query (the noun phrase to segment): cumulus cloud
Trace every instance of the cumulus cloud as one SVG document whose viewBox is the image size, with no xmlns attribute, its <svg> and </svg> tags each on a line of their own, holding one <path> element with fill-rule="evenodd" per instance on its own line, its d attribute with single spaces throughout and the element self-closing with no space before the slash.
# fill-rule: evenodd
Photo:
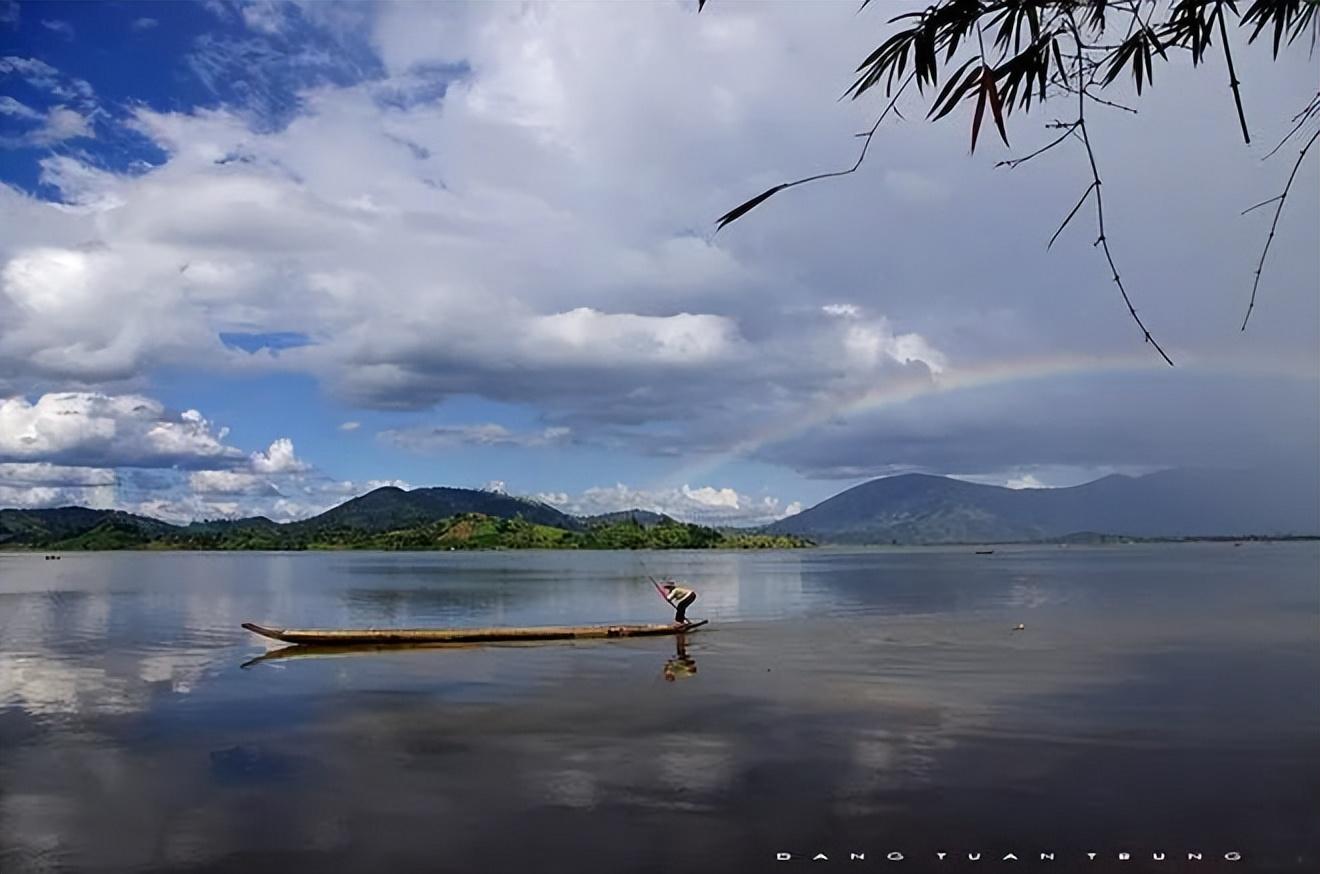
<svg viewBox="0 0 1320 874">
<path fill-rule="evenodd" d="M 77 505 L 101 508 L 113 506 L 116 496 L 117 475 L 112 469 L 58 465 L 43 462 L 29 463 L 12 463 L 0 463 L 0 506 L 33 508 L 68 505 Z"/>
<path fill-rule="evenodd" d="M 654 162 L 675 173 L 685 165 L 653 141 L 599 141 L 598 126 L 639 99 L 630 89 L 602 86 L 584 50 L 606 62 L 619 46 L 618 28 L 641 37 L 657 24 L 693 59 L 714 59 L 730 44 L 750 49 L 752 34 L 795 41 L 752 15 L 714 27 L 694 44 L 682 29 L 708 26 L 674 10 L 643 9 L 607 20 L 577 12 L 491 9 L 464 12 L 485 23 L 469 32 L 471 71 L 434 79 L 435 46 L 407 49 L 412 60 L 384 79 L 306 92 L 303 113 L 279 130 L 262 129 L 235 110 L 135 111 L 130 125 L 167 152 L 168 161 L 142 175 L 112 175 L 66 155 L 43 164 L 43 179 L 81 211 L 37 217 L 51 207 L 6 191 L 0 197 L 41 224 L 65 225 L 60 246 L 49 233 L 20 234 L 9 242 L 5 278 L 9 318 L 0 323 L 0 358 L 30 384 L 121 380 L 160 364 L 306 370 L 347 400 L 371 406 L 419 408 L 461 393 L 539 405 L 555 427 L 679 421 L 694 407 L 729 412 L 709 433 L 722 434 L 761 405 L 756 397 L 805 400 L 827 382 L 883 379 L 893 366 L 927 353 L 938 368 L 935 346 L 921 334 L 868 324 L 852 325 L 842 360 L 838 325 L 801 321 L 792 311 L 801 288 L 682 227 L 701 223 L 718 200 L 679 194 Z M 318 339 L 308 348 L 239 356 L 216 339 L 221 331 L 301 331 Z M 382 57 L 394 57 L 400 16 L 418 33 L 438 10 L 383 9 L 376 33 Z M 640 190 L 567 188 L 553 179 L 578 178 L 588 156 L 615 181 L 646 166 Z M 553 89 L 530 89 L 508 39 L 543 58 Z M 784 93 L 752 74 L 730 83 L 743 101 L 776 106 Z M 685 129 L 694 150 L 716 132 Z M 754 310 L 723 297 L 733 292 L 755 296 Z M 699 108 L 710 120 L 727 119 L 726 105 Z M 554 88 L 575 91 L 571 104 L 560 105 Z M 904 349 L 888 335 L 922 340 Z"/>
<path fill-rule="evenodd" d="M 238 463 L 244 456 L 239 450 L 224 443 L 226 429 L 217 429 L 195 409 L 172 413 L 154 399 L 138 395 L 110 395 L 88 392 L 46 393 L 33 402 L 21 396 L 0 400 L 0 461 L 38 460 L 61 464 L 85 466 L 196 467 Z"/>
<path fill-rule="evenodd" d="M 21 396 L 0 400 L 0 505 L 32 508 L 71 505 L 123 509 L 182 524 L 193 520 L 265 515 L 280 521 L 306 518 L 382 485 L 411 486 L 400 480 L 345 481 L 332 479 L 298 456 L 291 439 L 278 437 L 264 450 L 246 453 L 226 442 L 228 432 L 195 410 L 169 411 L 157 400 L 143 396 L 69 392 L 45 394 L 33 401 Z"/>
<path fill-rule="evenodd" d="M 255 452 L 250 456 L 250 463 L 254 471 L 267 474 L 300 472 L 309 469 L 309 465 L 296 457 L 292 440 L 288 438 L 279 438 L 270 444 L 267 450 Z"/>
<path fill-rule="evenodd" d="M 730 487 L 701 486 L 695 487 L 686 484 L 676 488 L 649 489 L 632 487 L 620 483 L 610 487 L 592 487 L 574 496 L 564 493 L 539 493 L 533 497 L 574 515 L 593 515 L 618 511 L 637 509 L 665 514 L 679 520 L 709 525 L 754 526 L 766 524 L 800 511 L 801 507 L 797 502 L 786 503 L 775 497 L 766 495 L 756 497 L 741 493 Z"/>
<path fill-rule="evenodd" d="M 345 432 L 351 432 L 357 430 L 361 427 L 361 423 L 357 421 L 345 421 L 338 426 L 338 429 Z"/>
</svg>

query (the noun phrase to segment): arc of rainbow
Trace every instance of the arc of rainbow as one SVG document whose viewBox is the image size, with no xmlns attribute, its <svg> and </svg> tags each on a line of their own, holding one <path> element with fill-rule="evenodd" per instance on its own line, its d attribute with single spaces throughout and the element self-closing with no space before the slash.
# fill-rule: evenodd
<svg viewBox="0 0 1320 874">
<path fill-rule="evenodd" d="M 1168 368 L 1143 353 L 1119 356 L 1090 356 L 1064 355 L 989 363 L 972 368 L 949 368 L 939 373 L 908 378 L 898 377 L 853 396 L 834 399 L 791 418 L 777 421 L 739 441 L 724 452 L 702 456 L 682 466 L 664 478 L 667 483 L 692 483 L 700 480 L 727 463 L 748 456 L 760 448 L 793 438 L 834 419 L 842 419 L 904 404 L 925 396 L 971 390 L 1018 382 L 1073 375 L 1148 371 L 1155 375 L 1169 372 Z M 1179 369 L 1181 373 L 1205 374 L 1223 372 L 1244 373 L 1241 362 L 1232 362 L 1226 367 L 1217 367 L 1211 362 L 1189 360 L 1184 356 Z M 1296 378 L 1315 379 L 1314 373 L 1289 362 L 1278 362 L 1254 367 L 1249 370 Z"/>
</svg>

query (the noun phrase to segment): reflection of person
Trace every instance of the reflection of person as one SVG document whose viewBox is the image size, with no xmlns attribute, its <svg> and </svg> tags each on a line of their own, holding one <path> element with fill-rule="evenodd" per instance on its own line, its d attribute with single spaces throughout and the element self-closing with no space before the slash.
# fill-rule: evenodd
<svg viewBox="0 0 1320 874">
<path fill-rule="evenodd" d="M 666 661 L 663 670 L 664 679 L 669 682 L 673 682 L 680 677 L 686 678 L 696 674 L 697 668 L 695 660 L 687 654 L 685 636 L 680 634 L 676 639 L 676 653 L 675 657 Z"/>
<path fill-rule="evenodd" d="M 665 599 L 676 608 L 675 624 L 681 625 L 687 623 L 686 610 L 697 598 L 695 591 L 678 585 L 673 580 L 667 580 L 660 584 Z"/>
</svg>

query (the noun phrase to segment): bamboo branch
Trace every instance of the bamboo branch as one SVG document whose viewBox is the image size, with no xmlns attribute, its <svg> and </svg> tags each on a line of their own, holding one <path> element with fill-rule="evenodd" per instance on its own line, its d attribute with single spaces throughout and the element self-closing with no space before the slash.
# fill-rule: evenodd
<svg viewBox="0 0 1320 874">
<path fill-rule="evenodd" d="M 1250 317 L 1253 311 L 1260 279 L 1269 249 L 1274 238 L 1282 210 L 1299 169 L 1309 150 L 1320 136 L 1320 130 L 1317 130 L 1301 149 L 1286 183 L 1283 192 L 1276 198 L 1277 204 L 1270 230 L 1265 242 L 1255 274 L 1249 305 L 1240 330 L 1245 331 Z"/>
<path fill-rule="evenodd" d="M 1232 91 L 1239 120 L 1245 143 L 1250 144 L 1250 138 L 1239 88 L 1240 83 L 1236 76 L 1227 33 L 1222 3 L 1217 8 L 1216 12 L 1218 19 L 1223 47 L 1230 78 L 1230 86 Z"/>
<path fill-rule="evenodd" d="M 1111 252 L 1105 228 L 1102 191 L 1102 183 L 1087 129 L 1085 115 L 1085 85 L 1083 78 L 1082 48 L 1073 16 L 1069 11 L 1069 20 L 1077 43 L 1078 107 L 1077 128 L 1086 151 L 1092 175 L 1097 222 L 1099 235 L 1094 245 L 1101 246 L 1112 273 L 1113 279 L 1132 317 L 1144 335 L 1145 341 L 1153 346 L 1159 354 L 1170 366 L 1175 365 L 1143 323 L 1122 282 Z"/>
<path fill-rule="evenodd" d="M 1291 119 L 1294 126 L 1269 153 L 1262 157 L 1262 161 L 1267 160 L 1280 150 L 1316 113 L 1320 111 L 1320 92 L 1308 104 L 1305 108 Z"/>
</svg>

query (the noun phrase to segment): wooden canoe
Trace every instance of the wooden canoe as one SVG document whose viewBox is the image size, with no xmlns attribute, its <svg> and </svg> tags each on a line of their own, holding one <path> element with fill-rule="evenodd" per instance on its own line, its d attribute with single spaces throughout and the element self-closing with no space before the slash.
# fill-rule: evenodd
<svg viewBox="0 0 1320 874">
<path fill-rule="evenodd" d="M 283 642 L 308 646 L 383 645 L 437 643 L 467 643 L 611 638 L 670 635 L 688 632 L 707 624 L 708 619 L 681 625 L 672 624 L 632 625 L 425 629 L 291 629 L 273 628 L 252 623 L 243 623 L 242 627 L 259 635 Z"/>
</svg>

